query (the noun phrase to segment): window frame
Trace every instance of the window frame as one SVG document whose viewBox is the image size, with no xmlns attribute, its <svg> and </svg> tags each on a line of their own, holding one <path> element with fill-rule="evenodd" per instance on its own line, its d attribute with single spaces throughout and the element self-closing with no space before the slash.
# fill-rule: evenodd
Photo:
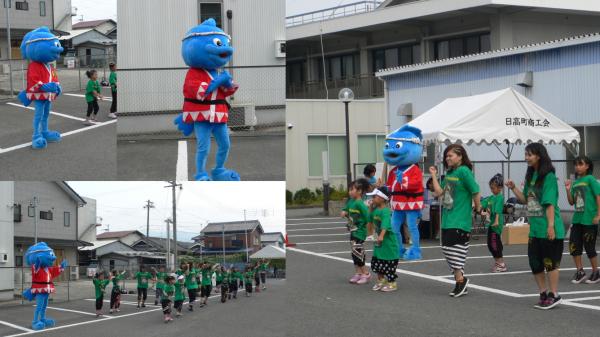
<svg viewBox="0 0 600 337">
<path fill-rule="evenodd" d="M 53 214 L 52 210 L 46 210 L 48 211 L 40 210 L 39 213 L 39 219 L 43 220 L 52 221 L 53 221 Z"/>
<path fill-rule="evenodd" d="M 40 13 L 40 17 L 45 17 L 47 16 L 46 1 L 44 0 L 40 0 L 39 5 Z"/>
<path fill-rule="evenodd" d="M 489 50 L 482 50 L 483 43 L 482 39 L 487 36 L 489 40 L 491 37 L 491 32 L 480 32 L 478 33 L 466 34 L 462 35 L 450 36 L 443 38 L 433 40 L 434 50 L 434 60 L 439 60 L 458 57 L 477 54 L 489 51 Z M 461 45 L 462 51 L 461 55 L 456 56 L 451 55 L 451 47 L 452 41 L 456 41 L 460 39 L 462 46 Z M 478 51 L 474 53 L 468 53 L 467 50 L 468 40 L 477 36 Z M 447 56 L 440 58 L 440 43 L 447 43 Z M 490 51 L 491 49 L 491 43 L 490 45 Z"/>
<path fill-rule="evenodd" d="M 327 149 L 328 154 L 330 154 L 330 150 L 329 137 L 340 137 L 345 138 L 346 136 L 345 134 L 337 133 L 333 134 L 307 134 L 307 152 L 308 150 L 308 141 L 309 137 L 326 137 Z M 323 171 L 320 176 L 314 176 L 310 175 L 310 160 L 311 159 L 307 158 L 308 179 L 315 179 L 322 178 L 323 176 Z M 346 173 L 338 175 L 336 174 L 331 174 L 331 172 L 330 172 L 328 177 L 335 178 L 339 178 L 346 177 Z M 330 171 L 331 171 L 331 165 L 329 165 L 329 167 Z"/>
<path fill-rule="evenodd" d="M 198 16 L 199 24 L 203 22 L 205 20 L 209 18 L 214 18 L 218 27 L 222 29 L 223 29 L 224 21 L 225 18 L 223 14 L 223 3 L 220 1 L 211 1 L 201 0 L 199 1 L 198 2 Z M 219 17 L 215 18 L 214 16 L 204 17 L 204 20 L 203 18 L 202 9 L 202 5 L 218 5 L 220 9 Z"/>
<path fill-rule="evenodd" d="M 63 226 L 66 227 L 70 227 L 71 225 L 71 212 L 67 211 L 64 211 L 63 214 Z"/>
</svg>

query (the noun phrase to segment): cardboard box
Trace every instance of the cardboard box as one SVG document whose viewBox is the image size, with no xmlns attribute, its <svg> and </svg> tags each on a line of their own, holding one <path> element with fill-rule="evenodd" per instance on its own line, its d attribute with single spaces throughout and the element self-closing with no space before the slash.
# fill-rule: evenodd
<svg viewBox="0 0 600 337">
<path fill-rule="evenodd" d="M 529 239 L 529 232 L 530 226 L 527 224 L 520 226 L 505 226 L 501 236 L 503 245 L 527 244 Z"/>
</svg>

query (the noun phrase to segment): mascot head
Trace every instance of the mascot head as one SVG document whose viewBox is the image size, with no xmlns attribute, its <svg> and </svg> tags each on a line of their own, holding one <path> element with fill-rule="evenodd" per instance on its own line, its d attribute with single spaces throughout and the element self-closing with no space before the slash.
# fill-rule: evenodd
<svg viewBox="0 0 600 337">
<path fill-rule="evenodd" d="M 51 33 L 47 27 L 43 26 L 27 33 L 24 37 L 20 48 L 23 58 L 38 62 L 47 63 L 57 60 L 64 49 L 62 47 L 57 37 Z"/>
<path fill-rule="evenodd" d="M 52 266 L 56 259 L 54 252 L 45 242 L 39 242 L 28 249 L 25 256 L 26 262 L 28 265 L 33 266 L 37 269 Z"/>
<path fill-rule="evenodd" d="M 422 155 L 422 137 L 421 130 L 407 124 L 390 134 L 386 138 L 386 143 L 383 152 L 384 159 L 389 165 L 400 166 L 407 166 L 419 162 Z"/>
<path fill-rule="evenodd" d="M 206 20 L 201 24 L 194 27 L 187 32 L 182 42 L 182 56 L 186 64 L 190 67 L 208 69 L 216 69 L 224 66 L 231 58 L 234 50 L 230 45 L 231 38 L 224 31 L 217 27 L 214 19 L 211 18 Z"/>
</svg>

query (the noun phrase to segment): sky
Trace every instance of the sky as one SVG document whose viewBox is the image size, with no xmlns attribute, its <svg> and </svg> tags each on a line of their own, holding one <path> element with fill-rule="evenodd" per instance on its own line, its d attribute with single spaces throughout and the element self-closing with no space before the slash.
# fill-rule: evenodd
<svg viewBox="0 0 600 337">
<path fill-rule="evenodd" d="M 286 16 L 290 16 L 323 9 L 328 8 L 335 7 L 341 5 L 353 3 L 359 0 L 286 0 Z"/>
<path fill-rule="evenodd" d="M 241 182 L 237 183 L 219 182 L 183 182 L 183 189 L 177 191 L 177 224 L 179 241 L 188 241 L 199 232 L 208 222 L 237 221 L 244 220 L 244 209 L 247 209 L 247 220 L 259 219 L 265 232 L 285 232 L 285 182 Z M 170 218 L 172 214 L 172 189 L 164 187 L 170 185 L 166 182 L 86 182 L 74 181 L 67 183 L 81 196 L 96 199 L 98 222 L 103 224 L 97 230 L 98 235 L 110 227 L 110 231 L 125 230 L 139 230 L 145 234 L 146 230 L 146 217 L 145 200 L 152 200 L 156 208 L 150 209 L 150 236 L 166 237 L 166 228 L 165 219 Z"/>
<path fill-rule="evenodd" d="M 71 18 L 74 23 L 81 21 L 81 17 L 83 14 L 83 20 L 86 21 L 102 19 L 110 19 L 117 20 L 117 0 L 71 0 L 71 6 L 77 8 L 77 16 Z"/>
</svg>

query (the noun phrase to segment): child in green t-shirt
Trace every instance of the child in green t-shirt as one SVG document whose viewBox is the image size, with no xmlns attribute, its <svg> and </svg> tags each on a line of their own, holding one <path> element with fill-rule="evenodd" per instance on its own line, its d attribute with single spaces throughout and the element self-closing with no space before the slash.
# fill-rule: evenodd
<svg viewBox="0 0 600 337">
<path fill-rule="evenodd" d="M 177 280 L 174 285 L 175 289 L 174 302 L 174 307 L 176 310 L 176 317 L 180 317 L 182 315 L 182 311 L 183 303 L 185 299 L 185 295 L 184 290 L 186 289 L 185 284 L 185 276 L 183 275 L 178 275 Z"/>
<path fill-rule="evenodd" d="M 171 315 L 173 300 L 175 293 L 175 275 L 171 274 L 164 278 L 163 290 L 161 293 L 161 303 L 162 309 L 164 316 L 164 322 L 168 323 L 174 320 Z"/>
<path fill-rule="evenodd" d="M 151 273 L 146 271 L 145 266 L 141 265 L 139 271 L 135 275 L 137 282 L 137 290 L 138 294 L 137 299 L 137 309 L 145 307 L 145 302 L 147 298 L 148 281 L 152 278 Z"/>
<path fill-rule="evenodd" d="M 600 282 L 600 275 L 598 269 L 596 246 L 598 227 L 600 220 L 600 184 L 597 179 L 593 176 L 593 162 L 587 156 L 580 156 L 575 159 L 573 163 L 577 179 L 573 183 L 570 179 L 565 181 L 565 185 L 569 204 L 575 207 L 575 211 L 573 215 L 569 243 L 569 251 L 572 256 L 577 269 L 572 279 L 571 283 L 578 284 L 584 281 L 589 284 L 594 284 Z M 586 275 L 583 268 L 582 255 L 584 247 L 592 267 L 592 273 L 587 280 Z"/>
<path fill-rule="evenodd" d="M 96 273 L 92 281 L 95 288 L 96 308 L 96 317 L 102 316 L 102 312 L 101 312 L 103 304 L 105 288 L 110 283 L 110 279 L 112 276 L 108 279 L 105 279 L 105 275 L 103 271 L 99 273 Z"/>
<path fill-rule="evenodd" d="M 229 298 L 233 297 L 235 299 L 237 298 L 237 294 L 238 290 L 239 287 L 243 286 L 243 275 L 242 273 L 238 271 L 236 267 L 232 267 L 229 273 L 230 282 L 229 285 Z"/>
<path fill-rule="evenodd" d="M 266 290 L 266 282 L 267 274 L 270 262 L 266 259 L 262 259 L 258 262 L 260 262 L 259 271 L 260 277 L 260 281 L 262 285 L 262 290 Z"/>
<path fill-rule="evenodd" d="M 88 106 L 86 118 L 84 122 L 85 125 L 93 125 L 93 123 L 97 121 L 96 117 L 99 110 L 98 99 L 103 99 L 103 95 L 101 93 L 101 89 L 100 85 L 98 81 L 98 75 L 96 70 L 92 69 L 85 72 L 89 80 L 86 87 L 85 98 Z"/>
<path fill-rule="evenodd" d="M 565 230 L 558 205 L 558 184 L 555 169 L 544 145 L 540 143 L 530 143 L 525 148 L 525 160 L 528 166 L 525 178 L 525 183 L 523 191 L 516 187 L 515 183 L 509 179 L 505 185 L 511 189 L 520 203 L 527 205 L 527 216 L 530 227 L 528 247 L 529 264 L 540 293 L 539 302 L 533 307 L 544 310 L 552 309 L 562 302 L 562 297 L 558 294 L 559 276 L 559 269 L 563 250 Z M 545 286 L 549 283 L 549 289 Z"/>
<path fill-rule="evenodd" d="M 506 272 L 507 268 L 503 258 L 503 244 L 501 239 L 501 235 L 504 224 L 503 208 L 504 206 L 504 198 L 502 191 L 504 184 L 502 174 L 497 174 L 490 180 L 489 185 L 490 189 L 493 195 L 487 198 L 481 205 L 484 210 L 481 214 L 490 216 L 490 221 L 487 233 L 487 246 L 495 261 L 492 271 L 493 273 Z"/>
<path fill-rule="evenodd" d="M 219 278 L 220 278 L 220 282 L 221 302 L 225 303 L 229 296 L 230 299 L 229 290 L 229 283 L 230 285 L 229 272 L 224 268 L 226 267 L 222 266 L 221 267 L 217 276 L 217 283 Z"/>
<path fill-rule="evenodd" d="M 349 197 L 345 207 L 342 210 L 340 217 L 349 219 L 347 227 L 350 232 L 351 254 L 355 269 L 355 274 L 349 280 L 350 283 L 357 284 L 365 284 L 369 282 L 371 275 L 365 264 L 366 257 L 364 249 L 364 242 L 367 236 L 367 225 L 369 213 L 368 208 L 362 198 L 369 188 L 369 182 L 365 179 L 360 178 L 351 183 L 349 187 Z"/>
<path fill-rule="evenodd" d="M 377 238 L 374 247 L 373 255 L 371 263 L 371 268 L 377 275 L 377 281 L 375 285 L 372 289 L 376 291 L 380 290 L 384 292 L 389 292 L 397 290 L 397 286 L 396 282 L 397 276 L 396 271 L 399 258 L 399 246 L 397 237 L 392 230 L 391 221 L 391 211 L 387 204 L 390 199 L 390 193 L 387 187 L 382 186 L 367 194 L 372 197 L 370 219 L 373 228 Z"/>
<path fill-rule="evenodd" d="M 124 270 L 119 274 L 117 270 L 113 270 L 111 274 L 112 274 L 112 284 L 113 284 L 111 293 L 110 304 L 110 309 L 109 313 L 113 314 L 113 310 L 120 313 L 120 305 L 121 291 L 120 287 L 118 283 L 124 278 L 126 271 Z"/>
<path fill-rule="evenodd" d="M 248 264 L 244 273 L 243 276 L 245 288 L 246 297 L 252 296 L 251 295 L 251 294 L 253 290 L 253 286 L 252 282 L 254 278 L 254 269 L 252 265 L 253 264 Z"/>
<path fill-rule="evenodd" d="M 198 289 L 198 285 L 196 279 L 197 269 L 193 268 L 193 264 L 189 263 L 191 264 L 186 265 L 184 269 L 185 283 L 189 298 L 188 307 L 188 311 L 193 311 L 194 302 L 195 302 Z"/>
<path fill-rule="evenodd" d="M 115 63 L 110 63 L 109 65 L 110 73 L 109 78 L 109 82 L 111 89 L 112 97 L 112 101 L 110 109 L 110 113 L 108 115 L 109 118 L 117 118 L 117 115 L 115 114 L 117 110 L 117 67 Z"/>
<path fill-rule="evenodd" d="M 212 291 L 212 277 L 214 273 L 214 267 L 209 263 L 203 263 L 201 271 L 202 276 L 201 285 L 201 302 L 200 306 L 203 307 L 208 304 L 208 299 Z"/>
<path fill-rule="evenodd" d="M 153 280 L 155 283 L 155 301 L 154 305 L 158 305 L 158 302 L 161 298 L 165 282 L 165 278 L 167 275 L 166 271 L 165 273 L 165 268 L 164 266 L 160 266 L 158 271 L 152 267 L 152 270 L 154 274 Z"/>
</svg>

